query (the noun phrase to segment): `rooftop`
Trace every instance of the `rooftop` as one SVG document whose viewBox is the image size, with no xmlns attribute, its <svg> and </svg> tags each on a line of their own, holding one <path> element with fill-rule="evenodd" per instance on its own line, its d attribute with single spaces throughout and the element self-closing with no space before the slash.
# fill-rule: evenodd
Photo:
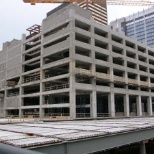
<svg viewBox="0 0 154 154">
<path fill-rule="evenodd" d="M 0 142 L 3 143 L 19 147 L 26 148 L 32 148 L 36 146 L 50 145 L 53 144 L 66 142 L 78 140 L 91 138 L 100 137 L 112 136 L 118 134 L 123 134 L 131 132 L 141 131 L 142 130 L 153 129 L 154 127 L 154 117 L 149 117 L 151 118 L 139 118 L 115 119 L 97 120 L 93 120 L 73 121 L 69 121 L 47 122 L 38 122 L 30 121 L 32 122 L 9 123 L 5 123 L 4 125 L 4 120 L 0 121 L 1 122 L 0 127 Z"/>
</svg>

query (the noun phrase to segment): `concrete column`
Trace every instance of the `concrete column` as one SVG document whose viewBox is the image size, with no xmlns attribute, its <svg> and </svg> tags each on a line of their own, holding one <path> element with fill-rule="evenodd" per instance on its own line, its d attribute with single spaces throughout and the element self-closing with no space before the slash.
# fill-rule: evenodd
<svg viewBox="0 0 154 154">
<path fill-rule="evenodd" d="M 75 119 L 76 117 L 76 96 L 75 81 L 75 77 L 74 73 L 75 67 L 75 61 L 71 61 L 73 62 L 70 62 L 69 67 L 70 79 L 69 83 L 70 89 L 69 93 L 70 103 L 70 117 L 71 119 Z"/>
<path fill-rule="evenodd" d="M 24 117 L 23 112 L 23 111 L 20 107 L 19 112 L 19 118 L 24 118 L 23 115 Z"/>
<path fill-rule="evenodd" d="M 71 9 L 69 12 L 69 14 L 70 22 L 69 22 L 71 34 L 70 32 L 70 46 L 69 48 L 70 52 L 69 57 L 70 57 L 72 61 L 69 64 L 69 75 L 70 73 L 69 84 L 70 90 L 69 90 L 70 112 L 70 117 L 71 119 L 75 119 L 76 117 L 76 93 L 75 82 L 76 84 L 75 77 L 75 59 L 74 61 L 75 57 L 75 18 L 74 20 L 75 11 Z"/>
<path fill-rule="evenodd" d="M 114 80 L 113 68 L 110 68 L 110 79 L 112 83 Z"/>
<path fill-rule="evenodd" d="M 142 116 L 142 107 L 141 100 L 141 96 L 139 96 L 141 95 L 137 96 L 137 116 Z"/>
<path fill-rule="evenodd" d="M 40 119 L 44 118 L 44 109 L 40 107 L 39 110 L 39 117 Z"/>
<path fill-rule="evenodd" d="M 39 117 L 40 119 L 44 117 L 44 109 L 42 109 L 43 101 L 43 97 L 44 96 L 40 95 L 40 104 L 39 113 Z"/>
<path fill-rule="evenodd" d="M 129 112 L 130 114 L 129 107 L 129 95 L 127 93 L 124 97 L 124 116 L 129 117 Z"/>
<path fill-rule="evenodd" d="M 108 101 L 109 99 L 108 104 L 108 108 L 110 117 L 115 117 L 115 107 L 114 96 L 114 92 L 112 92 L 109 94 L 109 97 Z"/>
<path fill-rule="evenodd" d="M 90 106 L 91 107 L 90 110 L 91 114 L 90 112 L 92 118 L 96 118 L 97 116 L 97 104 L 96 95 L 96 91 L 92 91 L 91 95 L 90 93 L 91 98 L 90 101 L 91 99 Z"/>
<path fill-rule="evenodd" d="M 3 112 L 4 112 L 4 118 L 6 118 L 7 114 L 7 112 L 5 108 Z M 19 111 L 20 111 L 20 110 L 19 109 Z"/>
<path fill-rule="evenodd" d="M 152 99 L 150 95 L 148 98 L 147 106 L 148 110 L 148 115 L 151 116 L 153 115 L 152 108 Z"/>
<path fill-rule="evenodd" d="M 140 144 L 140 154 L 146 154 L 146 149 L 145 144 L 146 143 L 142 142 Z"/>
<path fill-rule="evenodd" d="M 71 119 L 75 119 L 76 117 L 76 91 L 70 91 L 69 95 L 70 99 L 70 117 Z"/>
<path fill-rule="evenodd" d="M 21 108 L 23 105 L 23 98 L 21 98 L 21 94 L 22 96 L 24 92 L 23 91 L 23 87 L 20 87 L 19 94 L 20 95 L 19 102 L 19 118 L 23 118 L 23 110 Z"/>
</svg>

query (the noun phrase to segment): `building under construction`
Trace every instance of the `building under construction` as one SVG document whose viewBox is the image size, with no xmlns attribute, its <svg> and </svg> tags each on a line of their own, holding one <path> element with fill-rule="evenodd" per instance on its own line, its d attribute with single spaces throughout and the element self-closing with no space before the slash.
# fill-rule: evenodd
<svg viewBox="0 0 154 154">
<path fill-rule="evenodd" d="M 43 20 L 42 26 L 35 25 L 27 29 L 30 33 L 27 37 L 24 33 L 21 40 L 14 40 L 3 44 L 3 48 L 0 54 L 0 98 L 1 116 L 9 116 L 51 118 L 61 118 L 66 119 L 87 118 L 118 117 L 152 116 L 154 111 L 154 105 L 153 107 L 154 97 L 154 49 L 150 48 L 143 44 L 133 40 L 117 32 L 111 30 L 111 27 L 107 26 L 105 27 L 95 22 L 90 12 L 74 4 L 70 4 L 57 11 Z"/>
</svg>

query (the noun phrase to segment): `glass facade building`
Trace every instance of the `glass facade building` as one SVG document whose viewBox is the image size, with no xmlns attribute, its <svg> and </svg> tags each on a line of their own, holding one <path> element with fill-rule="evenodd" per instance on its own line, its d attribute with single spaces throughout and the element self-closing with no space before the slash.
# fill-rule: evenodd
<svg viewBox="0 0 154 154">
<path fill-rule="evenodd" d="M 154 8 L 150 8 L 146 10 L 144 10 L 142 11 L 131 15 L 126 17 L 121 18 L 111 22 L 110 24 L 112 28 L 112 29 L 120 31 L 122 31 L 126 34 L 125 35 L 131 38 L 136 39 L 140 42 L 146 43 L 148 46 L 153 47 L 154 47 Z"/>
</svg>

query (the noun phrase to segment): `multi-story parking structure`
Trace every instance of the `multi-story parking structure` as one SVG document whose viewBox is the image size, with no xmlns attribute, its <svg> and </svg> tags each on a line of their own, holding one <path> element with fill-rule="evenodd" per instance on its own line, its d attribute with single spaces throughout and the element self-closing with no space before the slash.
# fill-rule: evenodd
<svg viewBox="0 0 154 154">
<path fill-rule="evenodd" d="M 42 27 L 35 25 L 27 30 L 31 31 L 29 36 L 22 34 L 22 40 L 15 40 L 3 44 L 3 49 L 0 53 L 0 91 L 1 97 L 0 101 L 1 107 L 1 116 L 16 115 L 22 117 L 59 118 L 67 118 L 71 119 L 82 118 L 120 117 L 145 116 L 152 116 L 154 111 L 152 102 L 154 102 L 154 49 L 111 30 L 108 26 L 104 27 L 94 21 L 90 12 L 85 10 L 74 4 L 70 4 L 46 18 L 42 21 Z"/>
</svg>

